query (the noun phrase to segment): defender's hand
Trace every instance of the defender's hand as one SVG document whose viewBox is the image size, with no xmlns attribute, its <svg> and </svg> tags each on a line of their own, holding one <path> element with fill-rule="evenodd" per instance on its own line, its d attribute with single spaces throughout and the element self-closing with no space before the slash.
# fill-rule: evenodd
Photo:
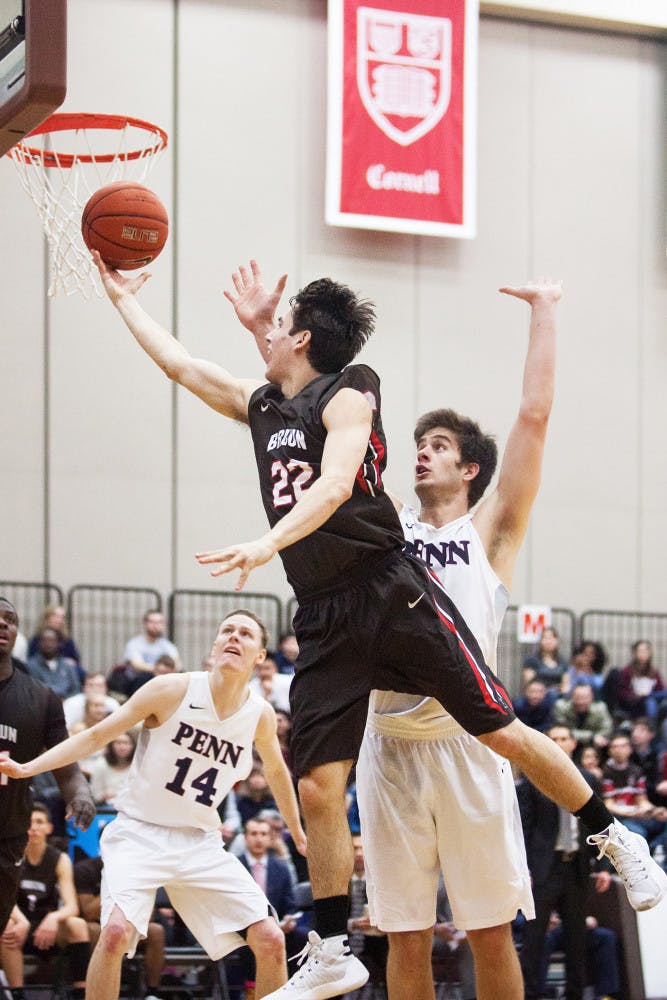
<svg viewBox="0 0 667 1000">
<path fill-rule="evenodd" d="M 263 284 L 260 270 L 255 260 L 250 260 L 250 272 L 243 264 L 232 276 L 237 295 L 225 289 L 224 295 L 233 306 L 241 324 L 253 333 L 267 332 L 275 326 L 275 313 L 286 285 L 287 275 L 283 274 L 279 279 L 273 291 L 269 291 Z"/>
<path fill-rule="evenodd" d="M 562 294 L 562 281 L 554 281 L 550 278 L 539 277 L 537 280 L 529 282 L 521 286 L 504 286 L 499 289 L 501 293 L 513 296 L 523 300 L 532 305 L 537 299 L 542 299 L 554 303 L 559 301 Z"/>
</svg>

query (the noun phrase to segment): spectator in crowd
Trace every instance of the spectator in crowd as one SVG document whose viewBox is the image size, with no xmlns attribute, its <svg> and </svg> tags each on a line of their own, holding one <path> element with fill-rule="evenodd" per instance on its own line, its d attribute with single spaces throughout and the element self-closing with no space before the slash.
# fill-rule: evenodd
<svg viewBox="0 0 667 1000">
<path fill-rule="evenodd" d="M 58 633 L 59 641 L 58 654 L 64 658 L 74 661 L 77 665 L 81 666 L 81 657 L 78 649 L 70 634 L 65 608 L 60 605 L 48 605 L 43 611 L 34 635 L 31 637 L 28 648 L 28 657 L 35 655 L 39 650 L 39 637 L 43 628 L 48 627 L 54 629 Z"/>
<path fill-rule="evenodd" d="M 33 803 L 27 846 L 21 867 L 17 904 L 3 935 L 0 947 L 4 974 L 11 989 L 16 992 L 23 988 L 23 954 L 37 954 L 48 960 L 58 950 L 64 950 L 69 962 L 73 988 L 72 997 L 84 997 L 86 971 L 90 955 L 89 933 L 85 921 L 80 918 L 72 874 L 72 865 L 68 855 L 46 842 L 52 831 L 48 809 L 40 803 Z"/>
<path fill-rule="evenodd" d="M 95 946 L 100 936 L 101 904 L 101 884 L 103 864 L 103 858 L 99 857 L 85 858 L 74 864 L 74 881 L 80 912 L 87 923 L 90 937 L 91 947 Z M 148 924 L 146 938 L 139 943 L 137 951 L 144 954 L 144 967 L 147 990 L 149 994 L 154 994 L 160 987 L 161 977 L 165 962 L 165 931 L 161 924 L 151 920 Z"/>
<path fill-rule="evenodd" d="M 655 788 L 659 779 L 659 770 L 662 747 L 657 737 L 655 721 L 647 716 L 640 716 L 634 720 L 630 734 L 632 750 L 630 762 L 639 766 L 645 775 L 647 784 L 647 794 L 650 801 L 654 801 Z"/>
<path fill-rule="evenodd" d="M 100 805 L 114 806 L 115 797 L 127 786 L 132 762 L 136 747 L 135 733 L 131 730 L 118 736 L 105 747 L 102 757 L 95 760 L 91 773 L 91 792 L 96 803 Z"/>
<path fill-rule="evenodd" d="M 605 680 L 604 671 L 607 660 L 606 652 L 600 643 L 588 640 L 579 644 L 572 653 L 572 661 L 563 680 L 562 693 L 567 694 L 579 683 L 588 683 L 593 690 L 595 700 L 601 699 Z"/>
<path fill-rule="evenodd" d="M 278 673 L 275 660 L 271 657 L 267 656 L 265 660 L 259 664 L 250 683 L 251 690 L 267 700 L 274 708 L 290 713 L 289 693 L 291 681 L 291 676 Z"/>
<path fill-rule="evenodd" d="M 436 918 L 432 955 L 433 970 L 436 981 L 447 981 L 450 977 L 460 981 L 460 990 L 461 1000 L 475 1000 L 476 994 L 474 959 L 466 932 L 458 929 L 455 925 L 444 880 L 441 876 L 438 888 Z M 446 971 L 454 966 L 451 972 Z"/>
<path fill-rule="evenodd" d="M 304 946 L 307 936 L 298 926 L 299 915 L 295 914 L 294 879 L 290 868 L 284 859 L 277 857 L 271 847 L 273 836 L 270 822 L 257 816 L 244 824 L 245 850 L 239 855 L 239 860 L 250 873 L 277 913 L 280 927 L 285 935 L 286 952 L 289 956 L 298 953 Z M 243 949 L 241 955 L 247 987 L 255 982 L 254 962 L 248 949 Z"/>
<path fill-rule="evenodd" d="M 95 695 L 100 695 L 104 697 L 107 714 L 118 708 L 118 701 L 109 695 L 106 677 L 102 672 L 86 674 L 83 684 L 83 690 L 64 700 L 63 707 L 67 729 L 71 730 L 74 725 L 83 721 L 86 707 L 86 702 L 89 697 Z"/>
<path fill-rule="evenodd" d="M 63 700 L 81 691 L 81 683 L 74 661 L 63 657 L 59 652 L 60 640 L 58 632 L 49 626 L 42 628 L 39 634 L 37 652 L 28 658 L 28 671 L 34 679 L 42 682 Z"/>
<path fill-rule="evenodd" d="M 159 657 L 155 663 L 153 671 L 153 677 L 176 672 L 180 669 L 177 662 L 173 657 L 168 654 L 164 654 Z"/>
<path fill-rule="evenodd" d="M 575 756 L 575 761 L 579 767 L 593 775 L 601 786 L 602 778 L 602 752 L 600 748 L 592 744 L 586 746 L 578 747 Z"/>
<path fill-rule="evenodd" d="M 180 671 L 180 661 L 177 647 L 165 636 L 166 624 L 164 616 L 160 610 L 152 609 L 145 613 L 142 620 L 143 632 L 127 641 L 123 656 L 123 660 L 139 672 L 152 674 L 155 663 L 163 654 L 167 654 L 175 660 Z"/>
<path fill-rule="evenodd" d="M 276 709 L 277 729 L 277 734 L 283 757 L 292 774 L 290 748 L 292 724 L 290 712 L 282 709 Z"/>
<path fill-rule="evenodd" d="M 541 996 L 542 956 L 552 910 L 556 909 L 560 915 L 563 927 L 568 1000 L 582 1000 L 585 984 L 585 935 L 589 876 L 594 863 L 597 867 L 595 891 L 606 892 L 611 882 L 610 872 L 594 861 L 594 852 L 587 846 L 585 833 L 577 819 L 541 794 L 526 778 L 518 785 L 518 795 L 529 867 L 531 873 L 536 913 L 536 919 L 526 923 L 525 940 L 520 956 L 524 976 L 526 1000 L 536 1000 Z M 572 758 L 577 743 L 572 731 L 568 726 L 555 724 L 546 734 Z M 580 771 L 592 790 L 597 791 L 597 784 L 591 773 Z"/>
<path fill-rule="evenodd" d="M 362 839 L 359 833 L 352 836 L 354 856 L 353 870 L 349 888 L 348 940 L 350 949 L 369 971 L 371 982 L 384 981 L 388 954 L 388 939 L 377 927 L 372 926 L 368 913 L 368 901 L 366 889 L 366 878 Z"/>
<path fill-rule="evenodd" d="M 256 818 L 269 824 L 270 831 L 269 854 L 284 862 L 288 868 L 294 884 L 298 881 L 297 873 L 289 844 L 294 845 L 283 818 L 277 809 L 266 808 L 260 811 Z"/>
<path fill-rule="evenodd" d="M 83 720 L 74 724 L 69 731 L 70 735 L 74 735 L 94 726 L 110 714 L 107 709 L 105 696 L 95 692 L 85 699 Z M 83 773 L 90 777 L 96 762 L 103 758 L 104 751 L 102 747 L 95 750 L 85 757 L 79 760 L 79 764 Z"/>
<path fill-rule="evenodd" d="M 280 636 L 278 649 L 274 653 L 274 658 L 279 674 L 293 675 L 299 651 L 298 643 L 296 637 L 293 632 L 286 632 Z"/>
<path fill-rule="evenodd" d="M 661 675 L 652 663 L 652 644 L 645 640 L 640 640 L 631 645 L 632 659 L 620 672 L 618 682 L 618 708 L 633 718 L 645 715 L 657 719 L 659 704 L 667 693 Z"/>
<path fill-rule="evenodd" d="M 654 803 L 662 807 L 667 807 L 667 750 L 662 753 L 659 764 L 657 780 L 654 797 Z"/>
<path fill-rule="evenodd" d="M 629 737 L 623 733 L 615 733 L 609 744 L 609 757 L 603 769 L 603 796 L 608 809 L 614 815 L 631 831 L 644 837 L 652 850 L 660 844 L 664 849 L 667 844 L 667 809 L 653 805 L 648 799 L 646 777 L 639 766 L 630 762 L 632 747 Z"/>
<path fill-rule="evenodd" d="M 67 734 L 61 702 L 52 691 L 15 667 L 12 654 L 19 623 L 18 615 L 12 603 L 0 596 L 0 760 L 11 754 L 19 762 L 26 762 L 47 747 L 53 746 L 65 739 Z M 19 879 L 19 866 L 26 843 L 31 819 L 32 792 L 30 779 L 7 781 L 0 777 L 0 800 L 2 804 L 2 823 L 0 827 L 0 934 L 4 928 L 15 905 Z M 87 828 L 94 816 L 95 810 L 87 783 L 78 766 L 73 763 L 52 772 L 68 812 L 83 829 Z"/>
<path fill-rule="evenodd" d="M 514 710 L 517 717 L 525 724 L 541 732 L 545 732 L 553 722 L 553 705 L 557 694 L 556 690 L 548 691 L 544 681 L 534 678 L 525 685 L 524 693 L 514 703 Z"/>
<path fill-rule="evenodd" d="M 246 779 L 237 786 L 236 793 L 236 805 L 244 828 L 248 820 L 256 817 L 261 810 L 267 808 L 276 808 L 276 803 L 273 797 L 264 773 L 264 767 L 259 763 L 255 763 Z"/>
<path fill-rule="evenodd" d="M 606 747 L 613 731 L 613 722 L 604 702 L 594 700 L 593 688 L 586 682 L 578 682 L 573 688 L 569 698 L 559 698 L 554 705 L 553 711 L 554 723 L 571 727 L 576 742 L 581 746 L 591 744 L 600 747 Z"/>
<path fill-rule="evenodd" d="M 620 977 L 618 955 L 618 937 L 614 931 L 605 927 L 600 927 L 596 918 L 589 915 L 586 919 L 585 946 L 587 978 L 592 981 L 596 1000 L 610 1000 L 620 994 Z M 564 951 L 565 935 L 562 922 L 556 913 L 553 913 L 545 943 L 543 962 L 542 986 L 544 991 L 549 963 L 552 955 L 556 951 Z"/>
<path fill-rule="evenodd" d="M 559 632 L 552 626 L 548 626 L 543 629 L 536 649 L 533 654 L 529 655 L 524 662 L 523 679 L 524 684 L 535 678 L 542 680 L 546 685 L 548 690 L 555 690 L 560 691 L 563 680 L 568 668 L 568 663 L 561 653 Z"/>
</svg>

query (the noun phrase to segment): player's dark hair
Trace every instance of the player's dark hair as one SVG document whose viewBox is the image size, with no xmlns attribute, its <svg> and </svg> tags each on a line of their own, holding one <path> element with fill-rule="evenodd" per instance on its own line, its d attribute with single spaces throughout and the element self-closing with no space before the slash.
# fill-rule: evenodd
<svg viewBox="0 0 667 1000">
<path fill-rule="evenodd" d="M 472 462 L 479 465 L 479 473 L 469 484 L 468 505 L 471 509 L 483 495 L 492 478 L 496 468 L 498 455 L 497 446 L 493 436 L 484 434 L 477 423 L 451 409 L 438 409 L 426 413 L 418 419 L 414 432 L 415 443 L 419 442 L 423 435 L 437 427 L 441 427 L 452 432 L 456 436 L 462 464 Z"/>
<path fill-rule="evenodd" d="M 375 320 L 374 306 L 370 301 L 361 299 L 348 287 L 327 278 L 312 281 L 289 300 L 293 316 L 292 335 L 304 330 L 309 330 L 311 335 L 307 356 L 310 363 L 315 370 L 323 374 L 339 372 L 354 359 L 373 332 Z"/>
<path fill-rule="evenodd" d="M 258 626 L 260 631 L 262 646 L 264 649 L 268 648 L 269 637 L 267 629 L 262 620 L 253 612 L 247 609 L 240 608 L 232 611 L 225 615 L 222 620 L 223 622 L 235 615 L 243 615 L 253 620 Z"/>
</svg>

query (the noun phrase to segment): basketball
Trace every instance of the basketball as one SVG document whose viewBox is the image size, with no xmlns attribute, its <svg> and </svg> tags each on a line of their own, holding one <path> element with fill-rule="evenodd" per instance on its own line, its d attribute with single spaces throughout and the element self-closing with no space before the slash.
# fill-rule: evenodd
<svg viewBox="0 0 667 1000">
<path fill-rule="evenodd" d="M 84 207 L 81 225 L 84 242 L 90 250 L 98 250 L 103 260 L 111 267 L 124 270 L 131 270 L 149 265 L 159 254 L 167 241 L 169 223 L 166 209 L 156 195 L 148 188 L 138 183 L 119 181 L 102 187 L 93 194 Z"/>
</svg>

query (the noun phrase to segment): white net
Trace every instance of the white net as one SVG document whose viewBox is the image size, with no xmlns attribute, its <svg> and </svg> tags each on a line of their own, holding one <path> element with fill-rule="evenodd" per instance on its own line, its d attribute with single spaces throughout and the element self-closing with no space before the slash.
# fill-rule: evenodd
<svg viewBox="0 0 667 1000">
<path fill-rule="evenodd" d="M 40 134 L 33 133 L 9 152 L 17 169 L 22 185 L 37 208 L 48 240 L 50 264 L 49 296 L 79 292 L 89 299 L 93 294 L 102 295 L 99 275 L 81 235 L 82 210 L 92 194 L 102 186 L 120 180 L 143 183 L 157 158 L 167 146 L 167 135 L 156 126 L 138 120 L 115 116 L 71 115 L 54 115 L 40 127 Z M 74 127 L 73 119 L 80 119 L 80 127 Z"/>
</svg>

